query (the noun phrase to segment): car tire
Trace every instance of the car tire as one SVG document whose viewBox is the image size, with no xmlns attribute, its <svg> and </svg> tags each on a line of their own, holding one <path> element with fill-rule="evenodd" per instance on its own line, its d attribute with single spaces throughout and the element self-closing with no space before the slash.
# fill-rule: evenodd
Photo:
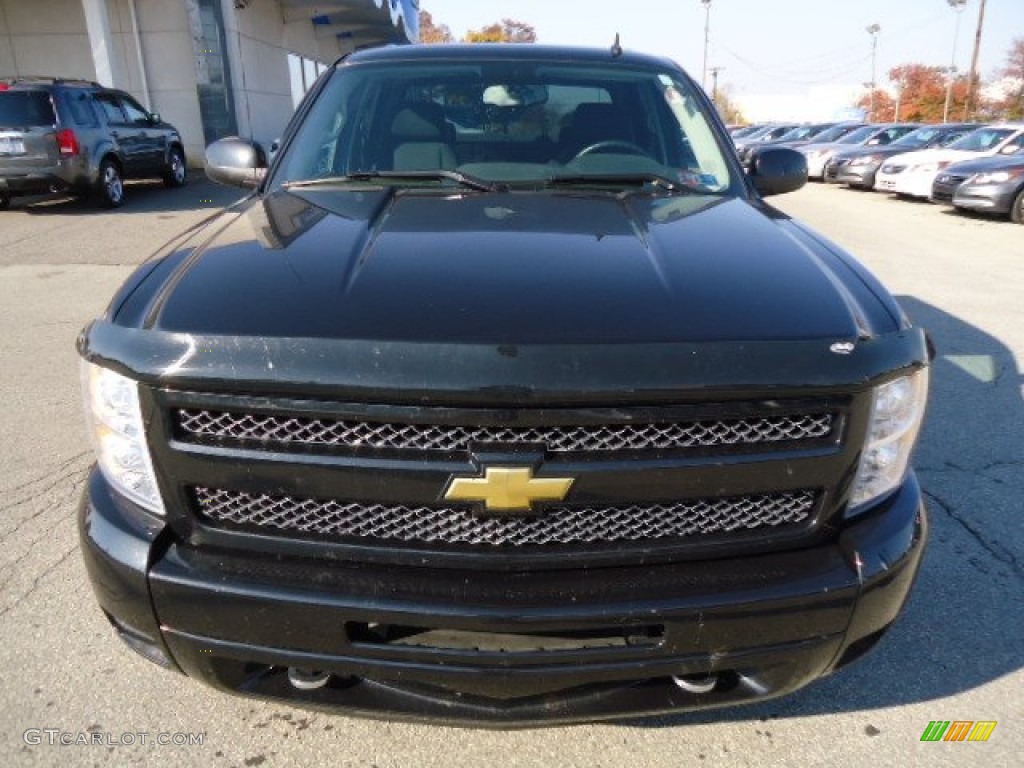
<svg viewBox="0 0 1024 768">
<path fill-rule="evenodd" d="M 1024 224 L 1024 187 L 1018 193 L 1013 202 L 1010 209 L 1010 220 L 1017 224 Z"/>
<path fill-rule="evenodd" d="M 124 183 L 120 168 L 116 162 L 109 158 L 101 163 L 95 190 L 96 199 L 99 205 L 106 208 L 118 208 L 124 203 Z"/>
<path fill-rule="evenodd" d="M 169 150 L 168 155 L 168 163 L 163 174 L 163 180 L 165 185 L 169 188 L 177 188 L 185 185 L 187 178 L 187 170 L 185 162 L 184 154 L 181 149 L 174 147 Z"/>
<path fill-rule="evenodd" d="M 9 208 L 11 201 L 11 197 L 6 194 L 0 194 L 0 210 L 5 210 Z"/>
</svg>

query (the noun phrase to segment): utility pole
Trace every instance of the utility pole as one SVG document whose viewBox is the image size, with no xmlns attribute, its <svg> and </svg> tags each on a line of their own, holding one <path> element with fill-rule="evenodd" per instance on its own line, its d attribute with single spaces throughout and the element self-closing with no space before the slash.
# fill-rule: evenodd
<svg viewBox="0 0 1024 768">
<path fill-rule="evenodd" d="M 947 83 L 943 117 L 944 124 L 949 122 L 949 113 L 951 104 L 953 87 L 955 76 L 957 71 L 956 62 L 956 54 L 960 23 L 962 12 L 968 0 L 947 0 L 948 5 L 955 11 L 955 28 L 951 61 L 950 66 L 947 71 Z"/>
<path fill-rule="evenodd" d="M 711 67 L 710 69 L 713 84 L 712 91 L 712 101 L 717 108 L 718 105 L 718 83 L 719 73 L 725 69 L 721 66 Z"/>
<path fill-rule="evenodd" d="M 704 47 L 703 50 L 702 86 L 706 91 L 707 87 L 708 60 L 709 42 L 710 18 L 711 0 L 700 0 L 705 9 Z"/>
<path fill-rule="evenodd" d="M 893 122 L 899 122 L 899 117 L 903 92 L 905 85 L 905 74 L 901 67 L 899 77 L 897 94 L 895 104 Z"/>
<path fill-rule="evenodd" d="M 968 82 L 968 86 L 964 109 L 963 118 L 965 121 L 969 119 L 972 107 L 972 103 L 974 96 L 974 90 L 977 77 L 977 69 L 984 19 L 986 4 L 986 0 L 981 0 L 980 5 L 970 72 Z"/>
<path fill-rule="evenodd" d="M 872 36 L 871 66 L 871 74 L 868 122 L 872 122 L 874 118 L 877 83 L 876 76 L 877 50 L 877 44 L 878 34 L 881 29 L 880 24 L 874 23 L 866 27 L 866 31 Z"/>
</svg>

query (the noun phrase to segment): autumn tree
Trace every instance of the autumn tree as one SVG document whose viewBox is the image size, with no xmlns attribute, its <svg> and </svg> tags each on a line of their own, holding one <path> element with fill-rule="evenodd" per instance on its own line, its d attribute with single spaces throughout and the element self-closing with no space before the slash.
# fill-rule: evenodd
<svg viewBox="0 0 1024 768">
<path fill-rule="evenodd" d="M 910 63 L 889 69 L 888 77 L 893 86 L 894 98 L 887 92 L 880 89 L 875 91 L 875 111 L 868 120 L 877 121 L 897 120 L 911 122 L 934 123 L 941 122 L 944 115 L 949 78 L 953 76 L 949 115 L 950 120 L 959 119 L 963 112 L 967 94 L 967 76 L 950 73 L 946 67 Z M 868 111 L 870 103 L 870 92 L 859 99 L 856 105 Z"/>
<path fill-rule="evenodd" d="M 728 125 L 744 124 L 747 122 L 742 110 L 732 98 L 731 88 L 727 85 L 719 88 L 715 100 L 715 105 L 718 112 L 724 123 Z"/>
<path fill-rule="evenodd" d="M 435 24 L 431 14 L 429 12 L 421 10 L 419 14 L 419 39 L 421 43 L 452 43 L 455 39 L 451 32 L 450 28 L 444 24 Z"/>
<path fill-rule="evenodd" d="M 1004 68 L 1000 70 L 1000 74 L 1010 81 L 1010 88 L 1005 97 L 997 106 L 1006 119 L 1019 120 L 1024 119 L 1024 37 L 1018 37 L 1013 40 L 1007 55 Z"/>
<path fill-rule="evenodd" d="M 500 42 L 515 43 L 536 43 L 536 31 L 532 25 L 515 20 L 506 18 L 499 23 L 488 25 L 477 30 L 468 30 L 463 40 L 468 43 L 496 43 Z"/>
<path fill-rule="evenodd" d="M 892 120 L 895 110 L 895 102 L 887 91 L 877 88 L 874 93 L 874 109 L 872 113 L 872 100 L 870 91 L 863 95 L 855 105 L 864 111 L 865 119 L 869 122 L 884 122 Z"/>
</svg>

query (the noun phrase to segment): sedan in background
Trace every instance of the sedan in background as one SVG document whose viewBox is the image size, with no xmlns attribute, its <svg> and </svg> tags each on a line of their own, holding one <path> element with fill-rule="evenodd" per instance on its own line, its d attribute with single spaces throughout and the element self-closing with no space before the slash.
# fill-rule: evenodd
<svg viewBox="0 0 1024 768">
<path fill-rule="evenodd" d="M 874 187 L 876 173 L 886 159 L 899 154 L 930 148 L 946 146 L 979 127 L 977 124 L 947 124 L 923 126 L 904 135 L 887 146 L 874 146 L 857 148 L 836 153 L 831 161 L 837 168 L 835 176 L 827 179 L 828 181 L 847 185 L 854 188 L 870 189 Z"/>
<path fill-rule="evenodd" d="M 952 205 L 957 208 L 978 212 L 1008 216 L 1015 223 L 1024 224 L 1024 153 L 1014 156 L 999 155 L 951 164 L 939 173 L 934 182 L 931 198 L 934 202 Z"/>
<path fill-rule="evenodd" d="M 796 148 L 806 156 L 808 168 L 808 179 L 825 180 L 826 165 L 836 153 L 861 146 L 885 146 L 919 126 L 912 124 L 875 124 L 864 126 L 852 131 L 836 142 L 821 144 L 810 144 Z"/>
<path fill-rule="evenodd" d="M 872 126 L 876 129 L 875 133 L 869 136 L 853 149 L 872 149 L 887 147 L 904 136 L 917 130 L 920 126 L 912 123 L 892 123 Z M 822 173 L 822 181 L 832 183 L 836 182 L 838 174 L 847 161 L 839 157 L 852 150 L 841 150 L 833 153 L 826 161 Z"/>
<path fill-rule="evenodd" d="M 749 125 L 729 127 L 729 135 L 735 140 L 745 137 L 765 127 L 765 124 L 757 123 Z"/>
<path fill-rule="evenodd" d="M 808 124 L 796 126 L 776 139 L 766 139 L 753 143 L 743 143 L 743 147 L 737 146 L 737 152 L 742 162 L 747 163 L 752 159 L 754 153 L 762 148 L 783 146 L 792 148 L 809 142 L 826 130 L 837 124 L 831 123 Z"/>
<path fill-rule="evenodd" d="M 1024 123 L 1006 123 L 979 128 L 965 135 L 945 148 L 923 150 L 894 156 L 886 160 L 876 175 L 875 189 L 904 196 L 927 199 L 931 197 L 933 184 L 938 174 L 952 163 L 998 155 L 1008 156 L 1017 153 L 1024 145 Z"/>
<path fill-rule="evenodd" d="M 818 144 L 826 144 L 839 141 L 857 129 L 865 127 L 868 124 L 861 122 L 842 122 L 833 125 L 810 138 L 798 141 L 790 141 L 779 145 L 795 148 L 800 146 Z"/>
<path fill-rule="evenodd" d="M 741 160 L 749 159 L 752 148 L 777 140 L 799 126 L 793 123 L 768 125 L 764 130 L 751 134 L 744 138 L 734 141 L 738 155 Z"/>
</svg>

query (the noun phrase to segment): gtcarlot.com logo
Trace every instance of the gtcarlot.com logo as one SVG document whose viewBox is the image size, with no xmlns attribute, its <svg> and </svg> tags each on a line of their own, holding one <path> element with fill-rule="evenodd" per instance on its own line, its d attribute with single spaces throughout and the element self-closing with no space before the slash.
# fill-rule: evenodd
<svg viewBox="0 0 1024 768">
<path fill-rule="evenodd" d="M 155 733 L 143 731 L 115 733 L 93 730 L 78 732 L 64 731 L 57 728 L 31 728 L 24 731 L 22 737 L 25 744 L 31 746 L 105 746 L 109 747 L 126 746 L 203 746 L 206 733 L 170 732 L 159 732 Z"/>
<path fill-rule="evenodd" d="M 930 721 L 919 741 L 937 742 L 935 741 L 958 742 L 988 741 L 997 724 L 997 721 Z"/>
</svg>

